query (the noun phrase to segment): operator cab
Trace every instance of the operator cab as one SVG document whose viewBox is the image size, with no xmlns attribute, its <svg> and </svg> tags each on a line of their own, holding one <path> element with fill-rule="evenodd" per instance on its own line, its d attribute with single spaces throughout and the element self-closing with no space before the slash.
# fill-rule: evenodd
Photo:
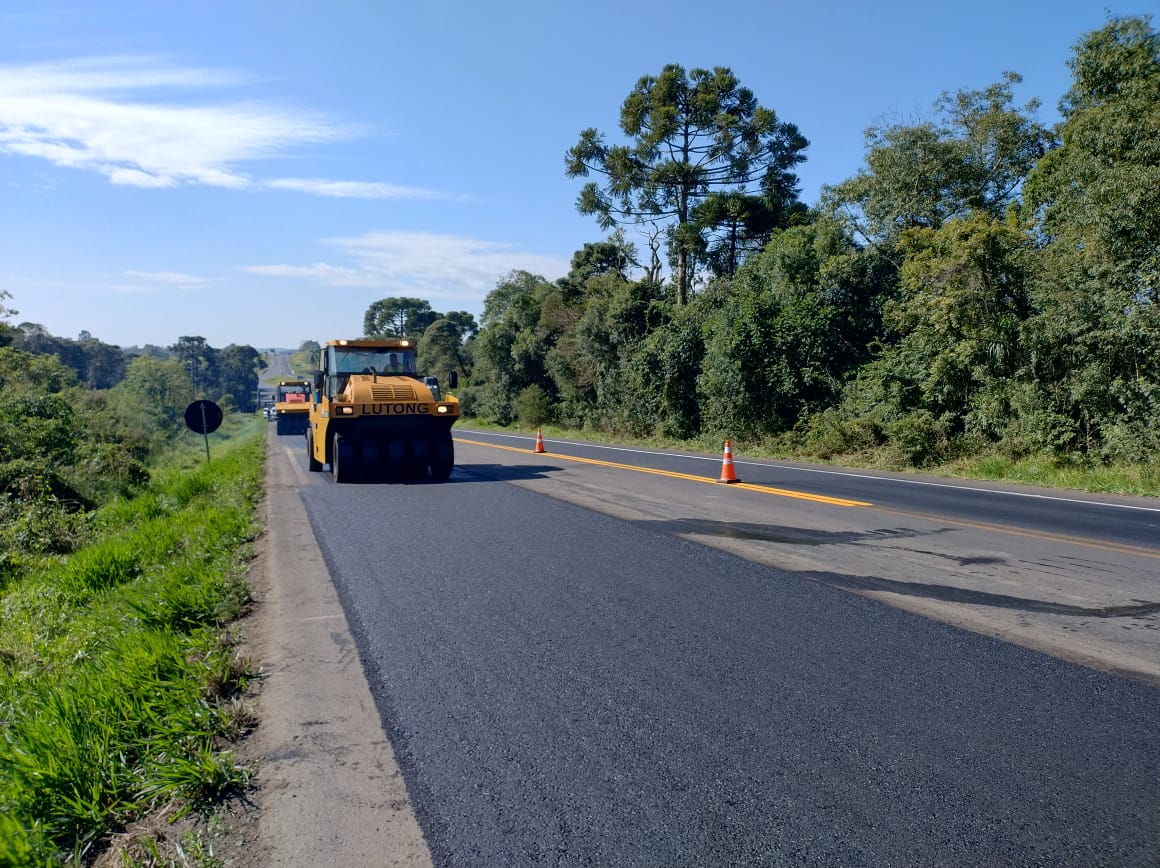
<svg viewBox="0 0 1160 868">
<path fill-rule="evenodd" d="M 374 373 L 381 376 L 402 375 L 413 375 L 415 368 L 415 354 L 413 348 L 375 348 L 341 347 L 331 349 L 334 355 L 334 373 L 341 375 Z"/>
<path fill-rule="evenodd" d="M 415 376 L 415 350 L 413 346 L 401 347 L 375 347 L 338 345 L 326 347 L 322 373 L 326 385 L 328 396 L 332 398 L 340 394 L 345 390 L 351 375 L 372 375 L 378 377 Z"/>
<path fill-rule="evenodd" d="M 373 376 L 377 378 L 406 377 L 418 380 L 431 389 L 435 400 L 442 400 L 439 389 L 439 380 L 433 377 L 420 377 L 416 372 L 416 349 L 412 341 L 400 341 L 394 346 L 366 346 L 354 341 L 340 341 L 326 346 L 322 354 L 320 369 L 312 372 L 313 386 L 317 392 L 333 400 L 345 391 L 352 375 Z M 451 370 L 448 374 L 448 386 L 453 389 L 458 385 L 457 371 Z"/>
</svg>

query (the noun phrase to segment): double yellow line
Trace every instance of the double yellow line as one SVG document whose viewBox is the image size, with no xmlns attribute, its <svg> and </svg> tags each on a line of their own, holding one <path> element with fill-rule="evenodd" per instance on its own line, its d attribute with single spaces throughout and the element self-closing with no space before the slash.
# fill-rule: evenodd
<svg viewBox="0 0 1160 868">
<path fill-rule="evenodd" d="M 651 474 L 701 483 L 721 485 L 718 481 L 711 478 L 651 468 L 643 467 L 555 453 L 551 453 L 552 458 L 634 472 Z M 731 483 L 726 487 L 767 494 L 816 502 L 831 505 L 851 507 L 871 507 L 872 503 L 831 497 L 784 489 L 742 483 Z M 540 454 L 528 449 L 508 446 L 464 438 L 456 437 L 455 441 L 526 454 Z"/>
</svg>

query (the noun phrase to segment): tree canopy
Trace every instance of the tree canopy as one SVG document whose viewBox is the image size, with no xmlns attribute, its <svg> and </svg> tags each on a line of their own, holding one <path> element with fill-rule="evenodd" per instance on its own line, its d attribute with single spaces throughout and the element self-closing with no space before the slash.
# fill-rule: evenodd
<svg viewBox="0 0 1160 868">
<path fill-rule="evenodd" d="M 429 301 L 423 299 L 407 297 L 388 297 L 372 302 L 364 315 L 363 335 L 367 337 L 418 337 L 432 323 L 441 316 L 431 309 Z"/>
<path fill-rule="evenodd" d="M 620 224 L 653 224 L 663 227 L 674 268 L 678 304 L 686 304 L 696 261 L 712 246 L 706 235 L 733 219 L 739 232 L 766 233 L 795 205 L 798 189 L 794 167 L 802 161 L 808 142 L 793 124 L 780 121 L 773 110 L 759 105 L 752 91 L 742 86 L 728 67 L 691 70 L 670 63 L 656 76 L 642 76 L 621 107 L 620 126 L 630 145 L 607 145 L 604 136 L 594 128 L 583 129 L 578 143 L 565 154 L 568 177 L 586 177 L 594 172 L 604 177 L 603 185 L 591 180 L 583 186 L 576 205 L 580 213 L 594 215 L 605 230 Z M 729 208 L 740 197 L 749 204 L 746 209 Z M 716 207 L 697 207 L 720 196 Z"/>
<path fill-rule="evenodd" d="M 1021 108 L 1015 107 L 1013 88 L 1023 79 L 1010 71 L 1000 81 L 983 90 L 964 90 L 943 94 L 935 104 L 935 117 L 912 124 L 883 122 L 866 130 L 866 167 L 852 178 L 823 190 L 823 208 L 842 211 L 863 238 L 878 243 L 893 241 L 899 232 L 916 226 L 937 229 L 949 220 L 967 216 L 976 208 L 998 217 L 1012 202 L 1024 179 L 1052 144 L 1051 134 L 1033 118 L 1040 104 L 1034 99 Z"/>
</svg>

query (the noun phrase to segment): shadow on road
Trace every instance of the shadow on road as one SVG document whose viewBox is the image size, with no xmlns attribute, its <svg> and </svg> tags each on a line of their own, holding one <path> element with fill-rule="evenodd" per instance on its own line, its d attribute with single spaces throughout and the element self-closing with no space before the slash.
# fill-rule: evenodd
<svg viewBox="0 0 1160 868">
<path fill-rule="evenodd" d="M 441 486 L 485 482 L 506 482 L 545 478 L 548 471 L 559 471 L 558 467 L 548 466 L 508 465 L 492 464 L 456 464 L 452 477 L 445 481 L 436 481 L 426 478 L 403 475 L 365 475 L 343 484 L 360 485 L 434 485 Z M 326 479 L 330 477 L 328 465 L 322 474 Z M 305 468 L 305 462 L 301 465 Z"/>
<path fill-rule="evenodd" d="M 1138 617 L 1160 612 L 1160 602 L 1143 602 L 1138 604 L 1103 607 L 1084 607 L 940 585 L 899 581 L 870 576 L 856 576 L 825 572 L 800 572 L 803 577 L 829 586 L 856 592 L 881 591 L 948 602 L 994 607 L 1035 613 L 1102 618 L 1127 617 Z"/>
<path fill-rule="evenodd" d="M 934 531 L 921 531 L 908 528 L 877 529 L 869 531 L 829 531 L 812 528 L 793 527 L 741 522 L 726 522 L 692 518 L 684 518 L 671 520 L 639 522 L 651 529 L 670 534 L 685 534 L 694 533 L 732 539 L 806 546 L 839 545 L 906 539 L 948 532 L 948 528 Z"/>
<path fill-rule="evenodd" d="M 466 464 L 456 464 L 455 469 L 456 473 L 451 482 L 459 483 L 464 482 L 495 481 L 515 481 L 547 478 L 548 472 L 559 471 L 559 466 L 541 465 Z M 464 480 L 463 475 L 471 477 Z"/>
<path fill-rule="evenodd" d="M 818 583 L 857 593 L 884 592 L 948 602 L 1037 613 L 1101 618 L 1138 617 L 1160 612 L 1160 602 L 1139 601 L 1135 604 L 1103 607 L 1085 607 L 923 582 L 909 582 L 876 577 L 814 571 L 802 571 L 793 573 Z M 652 529 L 674 535 L 697 534 L 722 538 L 800 546 L 849 545 L 912 539 L 946 533 L 951 529 L 924 531 L 907 528 L 889 528 L 864 531 L 828 531 L 812 528 L 790 527 L 739 522 L 725 522 L 687 518 L 674 520 L 638 522 Z M 963 557 L 925 550 L 925 554 L 947 558 L 963 566 L 1006 562 L 1002 557 Z"/>
</svg>

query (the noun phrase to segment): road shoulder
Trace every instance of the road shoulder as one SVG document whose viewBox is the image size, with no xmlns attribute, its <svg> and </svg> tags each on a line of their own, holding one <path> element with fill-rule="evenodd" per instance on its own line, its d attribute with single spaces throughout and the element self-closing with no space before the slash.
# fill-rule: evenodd
<svg viewBox="0 0 1160 868">
<path fill-rule="evenodd" d="M 270 430 L 268 442 L 264 527 L 250 578 L 255 610 L 245 628 L 248 652 L 264 675 L 257 700 L 258 727 L 244 747 L 244 759 L 257 768 L 251 801 L 257 828 L 241 836 L 252 840 L 252 851 L 235 864 L 271 866 L 379 865 L 418 868 L 432 864 L 392 748 L 383 731 L 355 643 L 302 504 L 298 489 L 311 481 L 286 451 L 287 439 Z"/>
</svg>

